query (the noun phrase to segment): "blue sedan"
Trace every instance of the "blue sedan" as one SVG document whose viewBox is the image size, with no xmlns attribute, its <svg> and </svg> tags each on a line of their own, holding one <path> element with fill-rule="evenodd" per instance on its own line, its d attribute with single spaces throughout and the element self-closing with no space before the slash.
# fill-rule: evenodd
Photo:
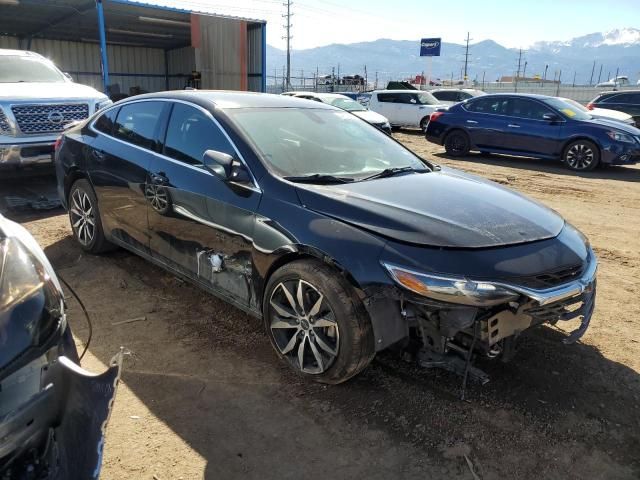
<svg viewBox="0 0 640 480">
<path fill-rule="evenodd" d="M 451 107 L 446 111 L 437 111 L 432 114 L 426 130 L 427 140 L 444 146 L 448 154 L 455 157 L 466 155 L 471 149 L 487 153 L 498 153 L 546 159 L 561 159 L 571 170 L 582 171 L 592 170 L 601 164 L 630 165 L 640 161 L 640 129 L 613 121 L 595 118 L 559 98 L 529 94 L 494 94 L 467 100 Z"/>
</svg>

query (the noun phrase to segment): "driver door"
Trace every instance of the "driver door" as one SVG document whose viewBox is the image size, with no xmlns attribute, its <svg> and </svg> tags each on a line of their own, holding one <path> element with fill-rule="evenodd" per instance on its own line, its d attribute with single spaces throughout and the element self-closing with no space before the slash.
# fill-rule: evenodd
<svg viewBox="0 0 640 480">
<path fill-rule="evenodd" d="M 152 162 L 146 192 L 149 211 L 150 246 L 153 256 L 166 265 L 232 302 L 244 306 L 256 306 L 251 282 L 252 264 L 252 241 L 255 217 L 261 194 L 254 185 L 242 185 L 220 179 L 203 166 L 203 157 L 205 150 L 216 150 L 239 158 L 238 153 L 222 129 L 209 112 L 194 105 L 175 102 L 172 107 L 163 144 L 162 155 L 156 156 Z"/>
</svg>

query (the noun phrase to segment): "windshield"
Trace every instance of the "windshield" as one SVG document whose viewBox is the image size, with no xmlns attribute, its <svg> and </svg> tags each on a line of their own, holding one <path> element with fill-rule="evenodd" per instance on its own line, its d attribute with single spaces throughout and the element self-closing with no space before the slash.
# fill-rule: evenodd
<svg viewBox="0 0 640 480">
<path fill-rule="evenodd" d="M 0 83 L 39 82 L 65 82 L 64 75 L 50 63 L 38 57 L 22 56 L 0 56 Z"/>
<path fill-rule="evenodd" d="M 246 109 L 228 110 L 228 114 L 253 142 L 265 162 L 279 175 L 285 177 L 291 176 L 326 175 L 345 177 L 356 180 L 382 172 L 384 169 L 410 167 L 421 170 L 428 170 L 423 161 L 379 130 L 349 113 L 331 109 L 254 108 Z"/>
<path fill-rule="evenodd" d="M 557 110 L 563 115 L 568 118 L 575 120 L 588 120 L 592 119 L 591 115 L 583 112 L 582 109 L 578 108 L 570 103 L 560 98 L 546 98 L 545 102 Z"/>
<path fill-rule="evenodd" d="M 586 107 L 582 105 L 578 102 L 574 100 L 565 98 L 562 98 L 563 101 L 573 106 L 579 110 L 583 112 L 588 113 L 589 111 Z"/>
<path fill-rule="evenodd" d="M 333 106 L 337 107 L 350 112 L 357 111 L 365 111 L 366 109 L 358 102 L 351 99 L 345 98 L 334 98 L 329 100 L 329 103 Z"/>
</svg>

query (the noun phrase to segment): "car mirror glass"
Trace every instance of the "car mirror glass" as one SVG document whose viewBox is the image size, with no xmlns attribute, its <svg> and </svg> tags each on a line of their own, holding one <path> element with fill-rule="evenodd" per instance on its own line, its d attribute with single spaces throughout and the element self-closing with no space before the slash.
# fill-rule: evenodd
<svg viewBox="0 0 640 480">
<path fill-rule="evenodd" d="M 215 150 L 208 150 L 204 152 L 203 159 L 203 164 L 206 169 L 218 177 L 226 181 L 230 179 L 232 172 L 232 167 L 234 159 L 231 155 Z"/>
</svg>

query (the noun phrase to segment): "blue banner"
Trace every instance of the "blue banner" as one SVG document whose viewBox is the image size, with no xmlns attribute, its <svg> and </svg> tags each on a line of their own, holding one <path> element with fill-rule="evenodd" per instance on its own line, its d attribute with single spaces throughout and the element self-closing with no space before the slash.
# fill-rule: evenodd
<svg viewBox="0 0 640 480">
<path fill-rule="evenodd" d="M 420 56 L 440 56 L 441 46 L 441 38 L 421 38 Z"/>
</svg>

